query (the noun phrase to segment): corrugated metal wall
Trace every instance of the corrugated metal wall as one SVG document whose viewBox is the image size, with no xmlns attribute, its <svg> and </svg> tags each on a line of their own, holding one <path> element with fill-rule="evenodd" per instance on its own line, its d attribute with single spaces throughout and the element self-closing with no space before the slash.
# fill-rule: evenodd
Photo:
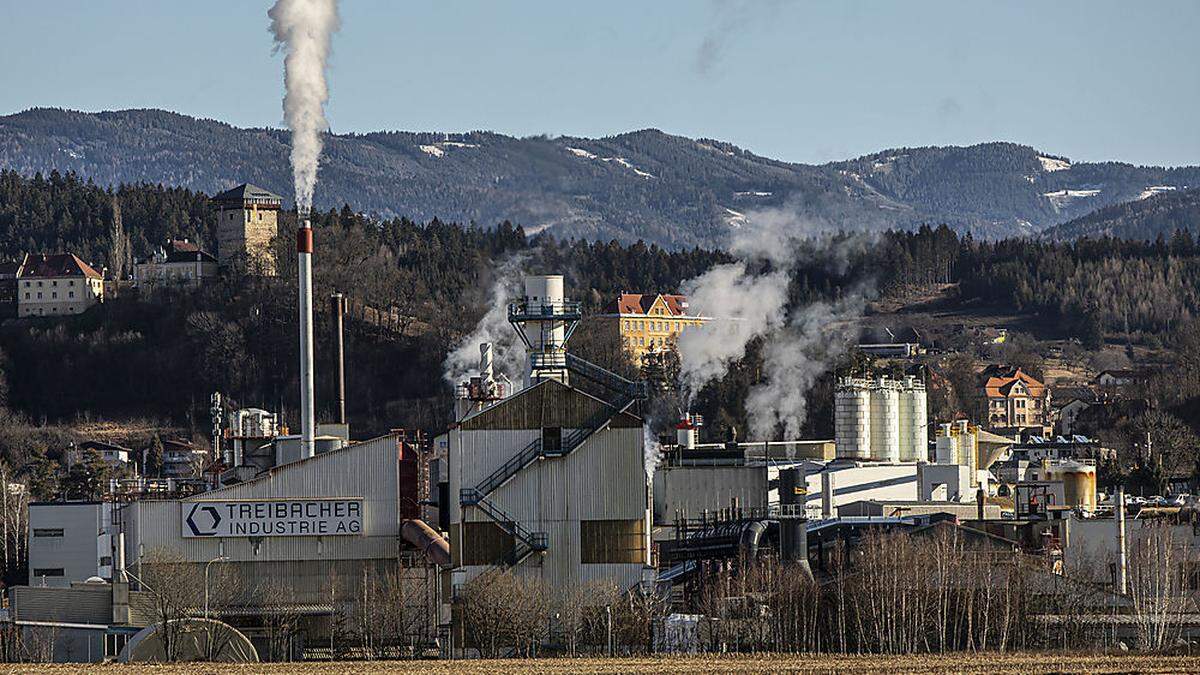
<svg viewBox="0 0 1200 675">
<path fill-rule="evenodd" d="M 341 574 L 360 577 L 362 569 L 396 561 L 399 536 L 398 505 L 398 448 L 396 436 L 386 436 L 278 468 L 261 478 L 184 500 L 134 502 L 124 507 L 118 517 L 126 534 L 126 562 L 134 568 L 140 558 L 159 548 L 173 551 L 200 565 L 222 554 L 239 566 L 239 575 L 285 581 L 300 591 L 321 587 L 331 570 L 342 568 Z M 228 538 L 183 538 L 181 522 L 183 505 L 196 501 L 337 497 L 361 497 L 364 501 L 363 536 Z"/>
</svg>

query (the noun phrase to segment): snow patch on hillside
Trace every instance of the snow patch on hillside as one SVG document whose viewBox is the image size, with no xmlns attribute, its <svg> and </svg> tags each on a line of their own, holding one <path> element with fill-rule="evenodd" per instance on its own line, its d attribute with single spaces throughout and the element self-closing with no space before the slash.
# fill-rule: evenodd
<svg viewBox="0 0 1200 675">
<path fill-rule="evenodd" d="M 1077 199 L 1094 197 L 1100 194 L 1101 189 L 1063 189 L 1063 190 L 1048 192 L 1041 195 L 1047 198 L 1056 209 L 1060 209 Z"/>
<path fill-rule="evenodd" d="M 1178 189 L 1174 186 L 1159 185 L 1155 186 L 1147 186 L 1134 200 L 1142 200 L 1158 194 L 1171 191 Z"/>
<path fill-rule="evenodd" d="M 1043 156 L 1038 156 L 1038 159 L 1041 164 L 1043 171 L 1051 172 L 1069 169 L 1071 165 L 1069 161 Z"/>
<path fill-rule="evenodd" d="M 620 157 L 600 157 L 595 154 L 580 148 L 570 147 L 566 147 L 566 150 L 575 156 L 583 159 L 596 160 L 607 163 L 615 163 L 630 170 L 642 178 L 655 178 L 653 174 L 642 170 L 630 163 L 626 158 Z"/>
<path fill-rule="evenodd" d="M 726 207 L 723 207 L 726 212 L 725 218 L 728 225 L 733 228 L 740 228 L 748 222 L 747 217 L 742 213 Z"/>
<path fill-rule="evenodd" d="M 733 193 L 738 197 L 767 197 L 772 196 L 773 193 L 769 191 L 741 191 Z"/>
<path fill-rule="evenodd" d="M 477 144 L 473 144 L 448 140 L 437 143 L 425 145 L 419 145 L 420 150 L 431 156 L 439 158 L 444 157 L 447 149 L 451 148 L 464 149 L 476 148 L 481 147 Z"/>
</svg>

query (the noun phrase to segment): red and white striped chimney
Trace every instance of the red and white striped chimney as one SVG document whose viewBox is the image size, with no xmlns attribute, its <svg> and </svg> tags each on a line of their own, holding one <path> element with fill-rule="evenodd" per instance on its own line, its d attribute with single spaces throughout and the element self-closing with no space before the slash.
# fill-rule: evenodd
<svg viewBox="0 0 1200 675">
<path fill-rule="evenodd" d="M 308 210 L 299 213 L 300 224 L 297 231 L 297 241 L 299 288 L 300 378 L 301 458 L 308 458 L 314 455 L 315 414 L 314 385 L 312 273 L 313 236 Z"/>
</svg>

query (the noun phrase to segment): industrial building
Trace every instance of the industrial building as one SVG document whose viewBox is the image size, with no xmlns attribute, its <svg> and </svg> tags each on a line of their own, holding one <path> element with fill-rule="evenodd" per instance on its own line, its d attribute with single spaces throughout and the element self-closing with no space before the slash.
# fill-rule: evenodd
<svg viewBox="0 0 1200 675">
<path fill-rule="evenodd" d="M 448 519 L 456 588 L 496 566 L 514 568 L 519 574 L 536 575 L 554 588 L 596 579 L 610 580 L 627 589 L 650 573 L 650 499 L 645 464 L 645 423 L 630 410 L 644 394 L 643 388 L 568 353 L 567 344 L 580 318 L 578 303 L 565 298 L 562 276 L 531 276 L 525 280 L 525 297 L 509 306 L 508 316 L 528 352 L 524 389 L 497 401 L 485 361 L 483 386 L 474 388 L 486 397 L 465 407 L 471 409 L 448 433 L 446 446 L 450 501 Z M 584 392 L 574 380 L 587 381 L 594 393 Z"/>
</svg>

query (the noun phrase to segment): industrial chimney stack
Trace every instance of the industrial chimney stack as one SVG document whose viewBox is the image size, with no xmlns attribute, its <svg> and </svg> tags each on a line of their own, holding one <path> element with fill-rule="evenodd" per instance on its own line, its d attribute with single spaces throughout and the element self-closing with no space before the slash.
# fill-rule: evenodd
<svg viewBox="0 0 1200 675">
<path fill-rule="evenodd" d="M 301 459 L 314 456 L 315 410 L 314 389 L 312 270 L 313 237 L 308 210 L 299 212 L 300 224 L 297 231 L 299 320 L 300 340 L 300 389 Z"/>
</svg>

